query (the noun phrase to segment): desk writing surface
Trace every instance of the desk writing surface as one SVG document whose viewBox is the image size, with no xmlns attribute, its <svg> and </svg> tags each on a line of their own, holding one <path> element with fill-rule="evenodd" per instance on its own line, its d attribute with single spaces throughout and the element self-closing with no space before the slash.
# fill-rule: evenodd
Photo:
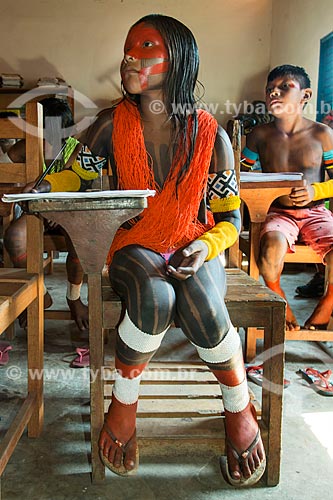
<svg viewBox="0 0 333 500">
<path fill-rule="evenodd" d="M 263 222 L 273 201 L 281 196 L 289 194 L 292 188 L 304 186 L 306 181 L 300 179 L 298 180 L 283 180 L 259 182 L 253 182 L 241 181 L 240 186 L 240 197 L 246 204 L 248 208 L 251 222 Z M 261 174 L 253 174 L 257 176 Z"/>
<path fill-rule="evenodd" d="M 250 246 L 249 267 L 249 274 L 257 280 L 259 277 L 259 271 L 257 266 L 257 262 L 259 254 L 260 231 L 261 223 L 265 221 L 269 209 L 273 201 L 281 196 L 290 194 L 292 187 L 301 187 L 307 182 L 301 179 L 298 180 L 285 180 L 258 182 L 240 182 L 240 198 L 246 203 L 249 213 L 250 221 L 249 242 Z"/>
<path fill-rule="evenodd" d="M 108 200 L 122 198 L 120 199 L 145 198 L 155 195 L 155 191 L 147 189 L 148 190 L 107 190 L 101 191 L 95 190 L 80 192 L 58 192 L 38 193 L 28 192 L 30 193 L 3 194 L 2 201 L 10 203 L 17 202 L 35 200 L 33 201 L 41 200 L 45 201 L 60 200 L 66 201 L 71 200 L 89 200 L 94 199 L 102 201 L 103 200 Z"/>
<path fill-rule="evenodd" d="M 47 199 L 47 193 L 41 198 L 32 197 L 27 203 L 28 214 L 40 214 L 63 227 L 69 235 L 75 248 L 85 273 L 89 275 L 101 273 L 110 247 L 116 232 L 121 225 L 128 220 L 137 216 L 148 206 L 147 197 L 153 195 L 148 191 L 144 191 L 138 195 L 137 192 L 133 195 L 118 191 L 116 197 L 103 195 L 100 199 L 101 192 L 96 192 L 97 196 L 81 197 L 71 197 L 59 199 Z"/>
<path fill-rule="evenodd" d="M 303 179 L 303 172 L 277 172 L 245 171 L 241 171 L 240 174 L 240 182 L 267 182 L 274 181 L 272 182 L 287 181 L 295 181 Z"/>
</svg>

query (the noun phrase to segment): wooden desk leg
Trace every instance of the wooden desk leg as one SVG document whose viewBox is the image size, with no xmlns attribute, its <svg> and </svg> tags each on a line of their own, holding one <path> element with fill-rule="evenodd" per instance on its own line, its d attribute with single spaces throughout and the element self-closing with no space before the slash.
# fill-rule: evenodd
<svg viewBox="0 0 333 500">
<path fill-rule="evenodd" d="M 258 281 L 259 278 L 259 271 L 257 263 L 258 258 L 259 254 L 259 247 L 260 235 L 261 223 L 252 222 L 250 225 L 249 242 L 250 246 L 249 269 L 249 275 Z"/>
<path fill-rule="evenodd" d="M 270 328 L 265 328 L 264 341 L 264 366 L 263 371 L 264 381 L 262 395 L 262 419 L 263 423 L 267 429 L 267 442 L 264 443 L 266 452 L 268 457 L 266 473 L 266 482 L 267 486 L 274 486 L 279 483 L 280 473 L 282 433 L 283 388 L 284 368 L 285 324 L 285 305 L 281 304 L 271 309 Z"/>
<path fill-rule="evenodd" d="M 34 409 L 28 425 L 28 437 L 38 437 L 42 431 L 44 418 L 43 381 L 43 374 L 44 366 L 43 362 L 44 350 L 44 310 L 43 305 L 44 301 L 43 297 L 44 293 L 43 286 L 43 267 L 42 262 L 43 250 L 43 223 L 39 218 L 32 216 L 28 216 L 27 227 L 27 246 L 28 250 L 27 259 L 27 269 L 29 273 L 39 273 L 38 288 L 38 296 L 28 307 L 27 312 L 28 326 L 27 330 L 28 362 L 28 394 L 35 396 Z M 32 255 L 28 249 L 34 246 L 37 251 L 37 255 Z"/>
<path fill-rule="evenodd" d="M 257 263 L 259 252 L 259 243 L 261 223 L 252 222 L 250 225 L 250 232 L 249 237 L 250 251 L 248 272 L 250 276 L 259 281 L 259 271 Z M 250 327 L 246 330 L 245 351 L 245 358 L 246 362 L 251 362 L 256 356 L 257 328 Z"/>
<path fill-rule="evenodd" d="M 90 360 L 90 396 L 91 400 L 90 404 L 91 408 L 91 451 L 92 473 L 92 482 L 103 480 L 105 477 L 105 468 L 99 456 L 98 439 L 104 420 L 104 406 L 103 377 L 102 368 L 104 364 L 104 347 L 102 329 L 102 308 L 101 285 L 101 273 L 90 273 L 88 276 L 88 292 L 89 314 L 89 338 Z"/>
<path fill-rule="evenodd" d="M 255 359 L 256 355 L 256 351 L 257 333 L 258 329 L 254 327 L 250 327 L 245 329 L 245 355 L 244 355 L 246 363 L 250 363 Z"/>
</svg>

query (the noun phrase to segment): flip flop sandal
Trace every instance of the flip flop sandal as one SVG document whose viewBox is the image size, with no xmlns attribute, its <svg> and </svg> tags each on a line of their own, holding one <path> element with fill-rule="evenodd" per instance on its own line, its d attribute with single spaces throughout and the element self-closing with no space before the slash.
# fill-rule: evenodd
<svg viewBox="0 0 333 500">
<path fill-rule="evenodd" d="M 263 382 L 263 366 L 262 364 L 260 365 L 247 365 L 246 368 L 247 378 L 251 381 L 260 386 L 262 386 Z M 287 388 L 290 384 L 290 380 L 284 379 L 284 388 Z"/>
<path fill-rule="evenodd" d="M 320 372 L 313 368 L 306 368 L 305 370 L 299 369 L 297 372 L 310 386 L 314 391 L 321 395 L 326 396 L 333 396 L 333 383 L 330 379 L 332 374 L 332 370 L 327 370 L 324 372 Z"/>
<path fill-rule="evenodd" d="M 0 366 L 6 366 L 9 360 L 9 351 L 12 350 L 12 346 L 8 344 L 4 343 L 0 343 Z"/>
<path fill-rule="evenodd" d="M 90 353 L 89 348 L 76 348 L 76 352 L 77 356 L 71 361 L 70 366 L 72 368 L 81 368 L 88 367 L 90 364 Z"/>
<path fill-rule="evenodd" d="M 136 474 L 139 464 L 139 452 L 137 444 L 136 446 L 135 465 L 133 469 L 129 470 L 125 468 L 124 464 L 121 464 L 120 467 L 116 467 L 111 463 L 109 461 L 104 455 L 102 449 L 100 449 L 100 456 L 101 460 L 106 467 L 113 472 L 118 475 L 124 477 Z M 117 439 L 115 437 L 107 427 L 105 424 L 104 429 L 108 434 L 114 443 L 125 452 L 131 443 L 133 439 L 136 439 L 136 431 L 134 431 L 133 435 L 125 445 Z"/>
<path fill-rule="evenodd" d="M 258 468 L 256 468 L 249 478 L 245 478 L 242 476 L 238 479 L 234 479 L 229 472 L 228 461 L 226 456 L 220 456 L 220 468 L 223 476 L 227 483 L 235 487 L 242 488 L 246 487 L 250 487 L 254 485 L 260 480 L 264 473 L 266 468 L 266 458 L 263 459 Z M 257 444 L 260 438 L 260 431 L 259 429 L 254 439 L 251 444 L 247 449 L 240 453 L 237 451 L 229 439 L 227 437 L 227 444 L 231 447 L 233 455 L 234 455 L 238 462 L 241 470 L 243 465 L 246 461 L 248 457 L 251 453 L 253 449 Z"/>
</svg>

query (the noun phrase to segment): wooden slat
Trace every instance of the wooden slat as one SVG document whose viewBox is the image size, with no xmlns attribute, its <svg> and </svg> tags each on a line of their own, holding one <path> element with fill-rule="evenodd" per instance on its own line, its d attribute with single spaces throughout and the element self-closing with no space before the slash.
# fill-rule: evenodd
<svg viewBox="0 0 333 500">
<path fill-rule="evenodd" d="M 174 362 L 170 363 L 153 362 L 143 374 L 141 385 L 138 409 L 138 418 L 151 418 L 158 417 L 162 419 L 187 418 L 199 418 L 204 415 L 215 416 L 222 416 L 223 406 L 220 387 L 218 381 L 205 365 L 198 363 L 187 363 L 185 368 L 183 364 Z M 106 413 L 110 403 L 115 372 L 112 366 L 104 374 L 104 410 Z M 249 390 L 250 398 L 254 403 L 258 413 L 261 414 L 260 406 L 254 394 Z"/>
<path fill-rule="evenodd" d="M 0 163 L 0 179 L 2 184 L 26 184 L 26 172 L 24 163 Z M 7 194 L 6 189 L 2 187 L 2 191 Z"/>
<path fill-rule="evenodd" d="M 44 310 L 44 319 L 47 320 L 57 320 L 68 321 L 73 320 L 70 310 L 61 310 L 51 309 L 48 309 Z"/>
<path fill-rule="evenodd" d="M 161 399 L 171 399 L 176 397 L 180 399 L 184 399 L 188 398 L 195 399 L 201 399 L 213 397 L 221 397 L 221 390 L 217 384 L 196 384 L 188 385 L 170 383 L 168 384 L 142 384 L 140 386 L 140 398 L 143 399 L 151 397 L 157 397 Z M 105 397 L 110 398 L 112 393 L 112 383 L 106 383 L 104 386 L 104 393 Z"/>
<path fill-rule="evenodd" d="M 26 127 L 24 119 L 12 117 L 11 119 L 5 118 L 0 118 L 0 137 L 10 139 L 25 139 L 25 129 Z"/>
<path fill-rule="evenodd" d="M 210 456 L 213 452 L 218 456 L 225 453 L 225 438 L 223 417 L 208 417 L 190 418 L 186 419 L 182 418 L 167 419 L 151 418 L 147 419 L 143 418 L 138 418 L 137 423 L 137 439 L 140 452 L 140 456 L 157 457 L 166 456 L 183 456 L 187 454 L 209 453 Z"/>
<path fill-rule="evenodd" d="M 157 396 L 153 398 L 139 398 L 137 414 L 138 418 L 150 418 L 157 417 L 162 419 L 179 418 L 198 418 L 207 415 L 216 417 L 221 415 L 223 411 L 223 406 L 221 397 L 199 398 L 171 398 L 161 398 Z M 259 404 L 252 394 L 250 396 L 252 401 L 255 405 L 258 415 L 262 414 Z M 111 399 L 104 398 L 104 412 L 107 413 Z"/>
<path fill-rule="evenodd" d="M 286 330 L 285 335 L 285 340 L 292 340 L 297 341 L 295 340 L 308 341 L 333 341 L 333 330 L 310 330 L 302 329 L 297 331 L 290 331 Z M 264 338 L 264 332 L 261 328 L 256 331 L 256 339 L 260 339 Z"/>
<path fill-rule="evenodd" d="M 37 292 L 37 276 L 28 283 L 21 283 L 17 284 L 8 282 L 4 285 L 8 289 L 6 300 L 0 305 L 0 331 L 1 333 L 35 300 Z M 0 288 L 4 286 L 2 282 Z M 10 292 L 9 289 L 13 289 Z M 5 297 L 2 297 L 3 300 Z"/>
<path fill-rule="evenodd" d="M 295 253 L 288 253 L 285 255 L 284 262 L 289 263 L 322 263 L 322 259 L 313 249 L 306 245 L 296 244 L 295 247 Z"/>
<path fill-rule="evenodd" d="M 137 428 L 137 439 L 140 452 L 140 456 L 157 457 L 166 456 L 183 456 L 187 454 L 195 454 L 202 453 L 211 455 L 213 452 L 217 457 L 225 454 L 225 436 L 223 418 L 210 416 L 193 419 L 186 419 L 182 418 L 168 419 L 148 418 L 150 419 L 139 418 Z M 264 441 L 267 441 L 267 430 L 260 420 L 261 435 Z"/>
<path fill-rule="evenodd" d="M 139 399 L 138 409 L 137 413 L 138 417 L 145 418 L 159 417 L 160 418 L 196 418 L 208 415 L 220 416 L 222 411 L 222 405 L 221 401 L 210 398 L 209 400 L 200 400 L 168 399 L 158 399 Z M 105 413 L 109 405 L 109 401 L 105 399 Z"/>
<path fill-rule="evenodd" d="M 0 476 L 1 476 L 22 434 L 32 414 L 35 401 L 35 394 L 29 394 L 25 400 L 16 416 L 12 422 L 4 437 L 1 441 L 0 446 Z"/>
</svg>

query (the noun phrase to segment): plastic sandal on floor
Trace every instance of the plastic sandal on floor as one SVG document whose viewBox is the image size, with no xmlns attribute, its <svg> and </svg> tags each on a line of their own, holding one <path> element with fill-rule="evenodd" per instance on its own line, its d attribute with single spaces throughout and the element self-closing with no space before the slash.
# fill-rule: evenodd
<svg viewBox="0 0 333 500">
<path fill-rule="evenodd" d="M 313 368 L 307 368 L 303 370 L 299 369 L 296 373 L 299 374 L 305 380 L 314 391 L 323 396 L 329 396 L 327 397 L 333 396 L 333 382 L 331 379 L 332 371 L 328 370 L 321 372 Z"/>
<path fill-rule="evenodd" d="M 263 364 L 259 365 L 246 365 L 246 372 L 248 380 L 249 380 L 260 386 L 262 386 L 263 382 Z M 290 385 L 290 381 L 286 379 L 284 379 L 284 389 L 288 387 Z"/>
<path fill-rule="evenodd" d="M 0 342 L 0 366 L 6 366 L 9 360 L 9 351 L 12 350 L 12 346 L 8 343 L 4 342 Z"/>
</svg>

